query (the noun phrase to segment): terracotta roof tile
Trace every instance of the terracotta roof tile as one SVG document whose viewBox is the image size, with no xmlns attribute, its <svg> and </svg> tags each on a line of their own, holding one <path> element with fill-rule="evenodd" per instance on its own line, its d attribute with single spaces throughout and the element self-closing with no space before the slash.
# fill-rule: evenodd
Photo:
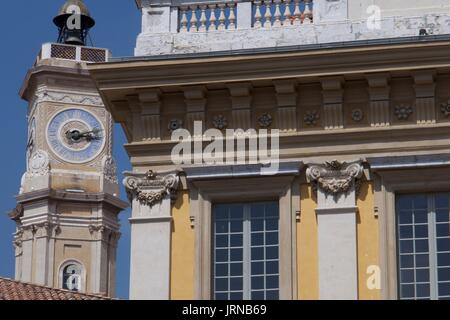
<svg viewBox="0 0 450 320">
<path fill-rule="evenodd" d="M 11 280 L 10 279 L 0 278 L 0 300 L 112 300 L 111 298 L 99 295 L 77 293 L 66 290 L 58 289 Z"/>
</svg>

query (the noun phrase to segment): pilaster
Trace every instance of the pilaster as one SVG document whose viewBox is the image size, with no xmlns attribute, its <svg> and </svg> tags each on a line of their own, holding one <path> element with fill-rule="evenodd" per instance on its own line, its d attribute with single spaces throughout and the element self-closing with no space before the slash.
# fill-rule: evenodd
<svg viewBox="0 0 450 320">
<path fill-rule="evenodd" d="M 369 113 L 369 120 L 372 127 L 382 127 L 390 125 L 390 89 L 389 82 L 390 78 L 389 74 L 381 73 L 379 74 L 371 74 L 366 76 L 368 83 L 369 87 L 368 89 L 370 98 Z"/>
<path fill-rule="evenodd" d="M 341 129 L 344 127 L 343 112 L 343 99 L 344 91 L 342 87 L 345 80 L 341 77 L 330 77 L 321 79 L 323 97 L 324 113 L 324 126 L 325 130 Z"/>
<path fill-rule="evenodd" d="M 132 232 L 131 249 L 130 284 L 130 299 L 157 300 L 167 300 L 170 296 L 170 253 L 171 231 L 171 197 L 176 196 L 176 191 L 178 187 L 179 179 L 177 174 L 158 175 L 151 170 L 145 174 L 133 173 L 127 173 L 123 183 L 127 191 L 132 207 L 132 216 L 130 220 Z"/>
<path fill-rule="evenodd" d="M 318 227 L 319 283 L 319 298 L 325 300 L 334 300 L 338 299 L 349 300 L 358 300 L 357 244 L 356 223 L 356 192 L 357 180 L 361 178 L 363 173 L 362 160 L 348 163 L 334 160 L 323 164 L 309 164 L 307 171 L 307 178 L 316 186 L 318 205 L 316 210 Z"/>
</svg>

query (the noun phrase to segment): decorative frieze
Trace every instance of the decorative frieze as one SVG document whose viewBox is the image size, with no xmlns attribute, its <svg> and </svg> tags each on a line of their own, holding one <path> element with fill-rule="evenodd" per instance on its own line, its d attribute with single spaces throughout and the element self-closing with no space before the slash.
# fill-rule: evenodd
<svg viewBox="0 0 450 320">
<path fill-rule="evenodd" d="M 137 200 L 143 205 L 146 205 L 151 207 L 157 203 L 161 202 L 166 196 L 174 196 L 179 184 L 179 176 L 176 174 L 170 174 L 163 176 L 161 176 L 151 170 L 144 174 L 134 173 L 130 174 L 124 179 L 123 183 L 126 189 L 130 201 Z"/>
<path fill-rule="evenodd" d="M 390 75 L 386 73 L 382 73 L 378 74 L 371 74 L 366 76 L 368 82 L 369 88 L 370 103 L 369 108 L 369 120 L 372 127 L 382 127 L 390 125 L 390 112 L 389 108 L 390 104 L 390 87 L 389 85 Z"/>
<path fill-rule="evenodd" d="M 310 164 L 306 173 L 311 182 L 315 183 L 325 194 L 330 194 L 335 195 L 348 192 L 355 184 L 356 179 L 360 179 L 363 173 L 363 169 L 361 160 L 349 163 L 345 162 L 341 162 L 335 160 L 327 162 L 323 164 Z"/>
</svg>

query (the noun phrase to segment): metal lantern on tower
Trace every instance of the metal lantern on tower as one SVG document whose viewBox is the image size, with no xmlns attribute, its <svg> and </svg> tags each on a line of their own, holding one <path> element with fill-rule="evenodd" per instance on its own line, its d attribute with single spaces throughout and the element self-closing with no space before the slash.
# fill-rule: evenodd
<svg viewBox="0 0 450 320">
<path fill-rule="evenodd" d="M 59 30 L 58 43 L 60 43 L 85 46 L 86 44 L 89 31 L 95 24 L 95 20 L 91 17 L 88 9 L 82 0 L 67 0 L 60 10 L 58 15 L 53 20 L 54 24 L 58 27 Z"/>
</svg>

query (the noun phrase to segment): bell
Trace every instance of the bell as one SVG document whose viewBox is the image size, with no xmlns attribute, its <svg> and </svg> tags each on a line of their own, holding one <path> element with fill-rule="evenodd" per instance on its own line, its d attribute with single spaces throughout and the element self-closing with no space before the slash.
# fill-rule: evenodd
<svg viewBox="0 0 450 320">
<path fill-rule="evenodd" d="M 67 0 L 60 10 L 58 15 L 52 20 L 59 30 L 58 43 L 85 46 L 89 30 L 95 25 L 95 20 L 91 17 L 88 9 L 82 0 Z"/>
</svg>

